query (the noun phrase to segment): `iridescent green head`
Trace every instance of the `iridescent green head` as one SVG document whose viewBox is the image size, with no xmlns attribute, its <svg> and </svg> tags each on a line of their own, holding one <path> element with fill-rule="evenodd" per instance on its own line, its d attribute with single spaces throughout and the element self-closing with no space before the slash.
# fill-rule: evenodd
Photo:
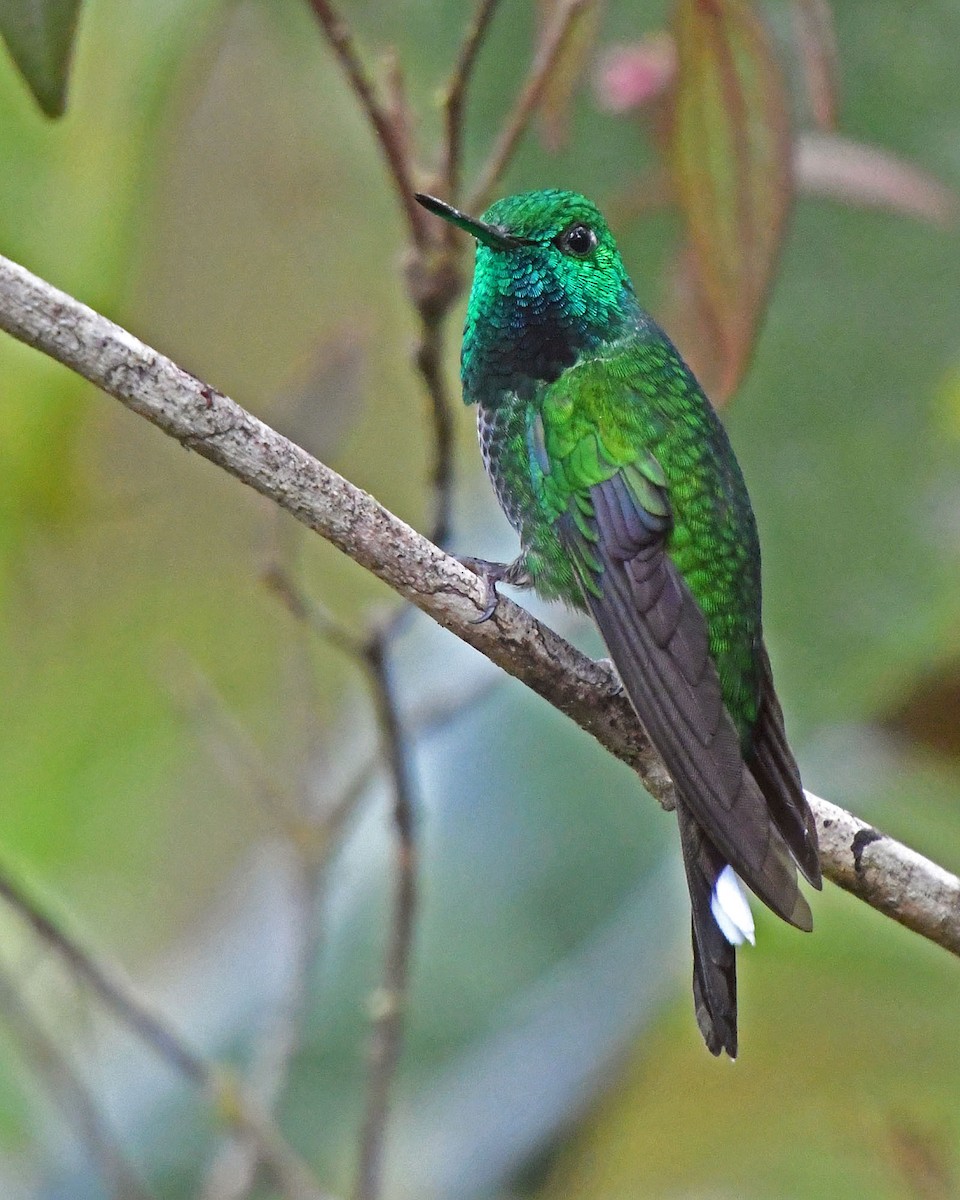
<svg viewBox="0 0 960 1200">
<path fill-rule="evenodd" d="M 470 233 L 477 241 L 476 267 L 464 334 L 462 369 L 465 400 L 494 402 L 500 391 L 522 392 L 538 381 L 552 381 L 583 352 L 622 335 L 643 320 L 612 234 L 597 207 L 578 192 L 543 190 L 506 197 L 493 204 L 478 221 L 429 196 L 416 197 L 426 208 Z"/>
</svg>

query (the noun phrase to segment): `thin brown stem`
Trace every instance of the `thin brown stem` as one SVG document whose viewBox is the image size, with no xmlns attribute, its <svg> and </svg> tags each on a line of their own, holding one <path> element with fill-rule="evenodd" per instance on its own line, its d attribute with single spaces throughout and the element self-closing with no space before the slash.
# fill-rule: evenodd
<svg viewBox="0 0 960 1200">
<path fill-rule="evenodd" d="M 573 31 L 576 18 L 590 0 L 569 0 L 557 10 L 552 26 L 543 40 L 531 64 L 523 85 L 512 109 L 475 183 L 466 206 L 468 212 L 478 212 L 486 208 L 494 190 L 500 182 L 541 100 L 552 75 Z"/>
<path fill-rule="evenodd" d="M 246 1090 L 265 1114 L 273 1112 L 286 1085 L 291 1065 L 300 1046 L 304 1019 L 308 1007 L 310 971 L 317 958 L 321 934 L 315 914 L 326 863 L 317 862 L 316 857 L 292 843 L 292 849 L 299 851 L 294 901 L 296 913 L 291 922 L 297 937 L 296 958 L 288 990 L 256 1046 L 245 1083 Z M 256 1185 L 261 1161 L 257 1145 L 234 1133 L 219 1149 L 207 1172 L 200 1200 L 246 1200 Z"/>
<path fill-rule="evenodd" d="M 40 940 L 64 961 L 76 978 L 86 984 L 122 1022 L 136 1031 L 140 1039 L 148 1045 L 177 1072 L 199 1087 L 206 1087 L 210 1077 L 210 1069 L 205 1061 L 178 1038 L 163 1021 L 132 996 L 128 986 L 100 960 L 94 957 L 63 931 L 55 921 L 44 913 L 29 894 L 4 872 L 0 871 L 0 897 L 30 925 Z"/>
<path fill-rule="evenodd" d="M 379 97 L 359 54 L 353 34 L 342 15 L 330 0 L 307 0 L 315 15 L 351 86 L 379 144 L 414 243 L 421 247 L 426 241 L 424 214 L 414 199 L 411 165 L 405 143 L 405 134 L 400 121 L 391 116 Z"/>
<path fill-rule="evenodd" d="M 452 204 L 458 204 L 461 182 L 465 100 L 479 51 L 500 0 L 478 0 L 471 22 L 461 44 L 457 59 L 445 89 L 443 104 L 444 111 L 445 139 L 441 175 L 447 197 Z M 454 227 L 448 225 L 447 230 L 452 236 Z"/>
<path fill-rule="evenodd" d="M 448 540 L 453 486 L 453 428 L 448 391 L 443 373 L 443 321 L 460 290 L 460 282 L 444 261 L 436 261 L 436 245 L 431 245 L 425 211 L 415 202 L 407 106 L 400 66 L 394 57 L 390 63 L 389 104 L 383 103 L 360 57 L 352 31 L 332 0 L 308 0 L 310 5 L 349 82 L 381 148 L 408 225 L 417 261 L 410 280 L 411 298 L 421 318 L 421 335 L 415 357 L 429 400 L 433 438 L 431 482 L 434 497 L 431 524 L 432 539 L 441 546 Z M 444 178 L 458 177 L 462 146 L 464 96 L 478 51 L 498 0 L 480 0 L 447 89 Z"/>
<path fill-rule="evenodd" d="M 195 722 L 200 731 L 212 730 L 217 761 L 239 788 L 251 790 L 279 833 L 284 834 L 295 872 L 290 891 L 291 909 L 289 924 L 295 947 L 288 984 L 254 1045 L 244 1080 L 245 1091 L 264 1113 L 272 1114 L 286 1085 L 291 1065 L 301 1043 L 302 1026 L 309 996 L 310 971 L 318 956 L 322 930 L 316 914 L 328 855 L 340 824 L 336 805 L 320 806 L 310 802 L 307 778 L 302 772 L 297 796 L 291 787 L 280 789 L 271 770 L 258 753 L 252 739 L 209 682 L 195 670 L 197 695 L 194 699 Z M 210 1161 L 200 1193 L 201 1200 L 245 1200 L 257 1184 L 261 1163 L 257 1145 L 230 1129 Z"/>
<path fill-rule="evenodd" d="M 276 828 L 291 840 L 296 840 L 299 831 L 298 820 L 279 772 L 266 762 L 255 743 L 209 678 L 195 662 L 184 658 L 168 670 L 171 696 L 190 724 L 200 744 L 238 794 L 251 793 Z"/>
<path fill-rule="evenodd" d="M 339 622 L 321 605 L 298 589 L 294 584 L 288 572 L 278 564 L 272 564 L 263 573 L 262 580 L 280 599 L 294 617 L 311 628 L 314 632 L 347 655 L 362 662 L 367 652 L 367 644 L 364 638 L 354 633 Z"/>
<path fill-rule="evenodd" d="M 374 628 L 365 642 L 346 630 L 301 592 L 280 565 L 268 572 L 269 584 L 292 613 L 332 645 L 354 658 L 367 675 L 379 733 L 379 757 L 386 769 L 392 793 L 391 817 L 394 834 L 394 869 L 390 924 L 381 982 L 373 997 L 367 1097 L 361 1130 L 354 1200 L 376 1200 L 381 1190 L 384 1152 L 392 1087 L 402 1050 L 417 898 L 417 852 L 415 828 L 416 797 L 408 760 L 408 747 L 391 679 L 387 653 L 397 628 L 395 620 Z M 370 778 L 364 770 L 358 778 Z"/>
<path fill-rule="evenodd" d="M 40 1077 L 45 1080 L 56 1103 L 88 1150 L 99 1171 L 106 1192 L 123 1200 L 150 1200 L 153 1194 L 138 1177 L 117 1143 L 89 1089 L 64 1052 L 43 1026 L 24 999 L 16 982 L 4 970 L 0 972 L 0 1011 L 13 1032 L 18 1045 Z"/>
<path fill-rule="evenodd" d="M 380 1194 L 391 1091 L 402 1050 L 417 898 L 417 849 L 415 833 L 415 800 L 404 737 L 392 686 L 384 640 L 376 637 L 367 649 L 366 661 L 381 740 L 381 751 L 391 781 L 395 858 L 391 922 L 381 984 L 374 996 L 367 1100 L 361 1132 L 357 1178 L 353 1200 L 375 1200 Z"/>
<path fill-rule="evenodd" d="M 429 401 L 433 436 L 430 480 L 432 491 L 432 513 L 428 535 L 433 543 L 442 547 L 447 545 L 451 532 L 454 471 L 455 429 L 443 362 L 444 352 L 444 323 L 440 317 L 425 316 L 422 321 L 420 341 L 416 353 L 416 365 L 424 381 Z"/>
<path fill-rule="evenodd" d="M 446 243 L 444 232 L 431 227 L 429 247 L 414 248 L 406 264 L 406 280 L 409 297 L 420 318 L 420 330 L 414 361 L 427 395 L 433 435 L 431 475 L 433 502 L 430 524 L 431 537 L 435 544 L 443 545 L 449 538 L 454 477 L 454 428 L 449 391 L 444 366 L 445 333 L 446 317 L 464 288 L 460 266 L 462 247 Z"/>
</svg>

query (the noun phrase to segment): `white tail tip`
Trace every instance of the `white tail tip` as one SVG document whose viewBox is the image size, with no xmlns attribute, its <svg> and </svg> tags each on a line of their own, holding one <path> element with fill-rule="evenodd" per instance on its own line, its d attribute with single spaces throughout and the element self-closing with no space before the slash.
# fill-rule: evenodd
<svg viewBox="0 0 960 1200">
<path fill-rule="evenodd" d="M 745 941 L 755 944 L 755 928 L 751 910 L 746 896 L 732 867 L 728 864 L 717 878 L 711 899 L 711 911 L 721 931 L 730 944 L 738 947 Z"/>
</svg>

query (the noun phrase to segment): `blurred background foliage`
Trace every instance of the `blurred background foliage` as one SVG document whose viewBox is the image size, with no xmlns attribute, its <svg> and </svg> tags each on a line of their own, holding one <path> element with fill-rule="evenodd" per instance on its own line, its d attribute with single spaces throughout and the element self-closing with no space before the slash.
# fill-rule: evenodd
<svg viewBox="0 0 960 1200">
<path fill-rule="evenodd" d="M 194 1046 L 270 1076 L 263 1043 L 295 1001 L 304 1017 L 267 1090 L 285 1132 L 333 1193 L 349 1191 L 363 1098 L 368 999 L 378 980 L 387 913 L 389 848 L 384 787 L 369 766 L 376 735 L 354 666 L 298 624 L 263 583 L 264 567 L 279 560 L 346 621 L 389 602 L 380 584 L 48 359 L 0 340 L 0 695 L 0 845 L 5 869 L 29 882 L 63 923 L 119 962 Z M 395 666 L 422 796 L 422 889 L 407 1042 L 393 1110 L 386 1197 L 952 1197 L 960 1187 L 960 979 L 955 961 L 830 887 L 815 901 L 817 933 L 804 939 L 759 914 L 759 948 L 741 956 L 742 1054 L 734 1068 L 705 1054 L 689 1008 L 687 924 L 673 825 L 583 733 L 420 617 L 404 632 Z M 66 116 L 45 121 L 9 60 L 0 61 L 0 248 L 103 311 L 304 444 L 414 524 L 428 524 L 429 422 L 410 356 L 414 325 L 399 277 L 404 235 L 372 140 L 303 0 L 89 0 L 82 8 Z M 794 208 L 754 363 L 726 416 L 757 508 L 765 555 L 766 625 L 792 737 L 808 785 L 956 871 L 960 850 L 960 247 L 955 226 L 801 196 Z M 0 957 L 0 1193 L 8 1198 L 137 1195 L 223 1197 L 222 1129 L 202 1101 L 112 1020 L 7 913 Z M 679 222 L 643 192 L 656 161 L 657 121 L 612 103 L 604 53 L 663 28 L 665 5 L 621 0 L 603 8 L 567 129 L 561 113 L 521 149 L 504 191 L 555 184 L 589 191 L 609 213 L 640 296 L 669 317 Z M 835 11 L 843 132 L 960 187 L 959 5 L 846 0 Z M 466 3 L 371 0 L 348 11 L 365 46 L 398 48 L 425 146 L 440 130 L 435 98 L 468 16 Z M 470 102 L 466 166 L 478 166 L 524 70 L 535 31 L 535 6 L 504 3 L 484 48 Z M 483 481 L 470 412 L 457 408 L 456 551 L 510 555 L 513 541 Z M 791 43 L 793 5 L 766 7 L 778 46 Z M 592 650 L 597 643 L 563 612 L 538 610 Z M 332 816 L 346 793 L 356 796 L 342 831 Z"/>
</svg>

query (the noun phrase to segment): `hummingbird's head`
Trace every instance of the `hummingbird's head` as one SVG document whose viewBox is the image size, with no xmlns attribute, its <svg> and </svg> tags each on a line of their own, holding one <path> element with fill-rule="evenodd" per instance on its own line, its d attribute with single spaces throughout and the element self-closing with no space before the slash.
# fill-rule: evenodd
<svg viewBox="0 0 960 1200">
<path fill-rule="evenodd" d="M 552 381 L 584 351 L 617 337 L 636 325 L 640 312 L 613 236 L 597 207 L 584 196 L 570 191 L 542 190 L 507 197 L 496 202 L 477 220 L 430 196 L 416 196 L 424 207 L 470 233 L 477 241 L 476 264 L 465 329 L 462 362 L 465 397 L 469 402 L 497 389 L 520 389 L 523 381 Z"/>
</svg>

